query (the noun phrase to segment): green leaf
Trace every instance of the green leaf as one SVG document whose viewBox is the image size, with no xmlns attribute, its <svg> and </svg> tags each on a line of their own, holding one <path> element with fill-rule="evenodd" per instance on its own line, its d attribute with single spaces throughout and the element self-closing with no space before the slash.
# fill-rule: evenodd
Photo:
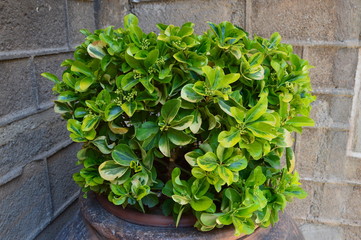
<svg viewBox="0 0 361 240">
<path fill-rule="evenodd" d="M 192 174 L 195 178 L 200 179 L 204 178 L 206 176 L 206 172 L 200 168 L 198 167 L 193 167 L 191 171 Z"/>
<path fill-rule="evenodd" d="M 82 118 L 88 113 L 86 109 L 82 107 L 79 107 L 75 109 L 74 113 L 74 117 L 77 118 Z"/>
<path fill-rule="evenodd" d="M 221 165 L 219 167 L 218 165 L 217 171 L 222 180 L 226 182 L 229 186 L 230 185 L 233 183 L 233 176 L 234 178 L 232 171 L 225 167 Z"/>
<path fill-rule="evenodd" d="M 58 77 L 53 74 L 46 72 L 45 72 L 40 75 L 55 83 L 59 83 L 61 82 L 58 78 Z"/>
<path fill-rule="evenodd" d="M 175 130 L 173 129 L 169 129 L 167 133 L 167 135 L 170 141 L 174 144 L 178 146 L 183 146 L 189 144 L 193 139 L 193 138 L 182 131 Z"/>
<path fill-rule="evenodd" d="M 263 184 L 266 180 L 267 179 L 265 175 L 264 175 L 262 171 L 262 167 L 258 166 L 251 172 L 251 173 L 249 177 L 247 178 L 246 183 L 247 186 L 259 186 Z"/>
<path fill-rule="evenodd" d="M 313 126 L 314 126 L 315 123 L 314 122 L 311 118 L 303 116 L 297 116 L 287 121 L 286 124 L 291 125 L 295 127 Z"/>
<path fill-rule="evenodd" d="M 232 147 L 238 143 L 240 142 L 241 138 L 240 134 L 240 130 L 234 127 L 231 127 L 230 131 L 222 131 L 218 136 L 218 141 L 222 146 L 227 148 Z"/>
<path fill-rule="evenodd" d="M 128 52 L 126 52 L 125 55 L 125 59 L 126 61 L 129 65 L 130 66 L 134 69 L 142 69 L 141 61 L 136 59 L 128 54 Z"/>
<path fill-rule="evenodd" d="M 114 144 L 108 145 L 107 141 L 105 136 L 100 136 L 98 137 L 91 142 L 104 154 L 110 154 L 112 149 L 114 146 Z"/>
<path fill-rule="evenodd" d="M 155 134 L 158 133 L 159 129 L 159 126 L 154 122 L 153 122 L 147 121 L 149 122 L 144 122 L 140 127 L 135 129 L 136 133 L 136 138 L 141 141 L 143 141 L 150 137 L 150 136 Z"/>
<path fill-rule="evenodd" d="M 206 171 L 211 171 L 215 170 L 218 165 L 218 160 L 216 155 L 212 152 L 208 152 L 202 156 L 197 158 L 197 163 L 200 168 Z"/>
<path fill-rule="evenodd" d="M 127 167 L 124 167 L 118 164 L 114 161 L 110 160 L 111 161 L 106 161 L 102 163 L 99 167 L 99 173 L 101 177 L 105 180 L 110 181 L 112 181 L 124 175 L 128 169 Z"/>
<path fill-rule="evenodd" d="M 261 63 L 262 63 L 264 59 L 264 55 L 260 52 L 258 52 L 254 54 L 249 58 L 248 63 L 249 63 L 251 67 L 255 67 L 261 65 Z"/>
<path fill-rule="evenodd" d="M 268 48 L 273 48 L 278 45 L 281 41 L 281 37 L 279 33 L 277 32 L 275 32 L 271 35 L 270 40 L 270 46 L 269 44 Z"/>
<path fill-rule="evenodd" d="M 269 141 L 277 137 L 277 132 L 274 127 L 268 124 L 261 122 L 254 122 L 250 124 L 247 124 L 246 126 L 254 135 L 254 136 L 265 139 Z"/>
<path fill-rule="evenodd" d="M 77 81 L 72 75 L 71 73 L 65 72 L 62 77 L 63 82 L 70 87 L 73 88 L 75 87 L 75 84 Z"/>
<path fill-rule="evenodd" d="M 118 85 L 119 80 L 121 84 L 121 88 L 125 91 L 130 91 L 133 87 L 139 83 L 139 79 L 134 77 L 134 73 L 132 72 L 131 72 L 124 75 L 120 75 L 116 80 Z"/>
<path fill-rule="evenodd" d="M 196 110 L 192 112 L 193 120 L 192 124 L 190 125 L 190 129 L 194 134 L 198 133 L 198 132 L 200 129 L 202 124 L 202 120 L 201 113 L 197 110 Z"/>
<path fill-rule="evenodd" d="M 172 198 L 173 200 L 181 205 L 185 205 L 187 204 L 191 201 L 189 197 L 185 196 L 176 195 L 172 195 Z"/>
<path fill-rule="evenodd" d="M 295 160 L 296 162 L 293 150 L 291 147 L 287 147 L 286 150 L 286 162 L 288 173 L 294 172 L 293 171 L 295 167 Z"/>
<path fill-rule="evenodd" d="M 249 144 L 246 146 L 247 150 L 255 160 L 256 160 L 260 159 L 263 155 L 263 144 L 257 141 L 252 142 L 254 143 Z"/>
<path fill-rule="evenodd" d="M 232 171 L 237 172 L 242 170 L 246 168 L 248 163 L 247 164 L 247 160 L 244 156 L 238 155 L 232 157 L 225 162 L 228 166 L 227 168 L 231 170 Z"/>
<path fill-rule="evenodd" d="M 96 125 L 99 122 L 100 118 L 99 116 L 91 115 L 86 115 L 83 120 L 81 128 L 82 131 L 89 131 L 93 129 Z"/>
<path fill-rule="evenodd" d="M 260 98 L 256 105 L 249 110 L 247 111 L 245 119 L 246 122 L 251 122 L 255 121 L 263 115 L 267 111 L 268 103 L 268 102 L 267 98 L 268 94 L 264 92 L 260 94 Z"/>
<path fill-rule="evenodd" d="M 217 223 L 217 218 L 221 215 L 219 214 L 214 214 L 206 213 L 202 213 L 200 217 L 200 221 L 203 222 L 201 223 L 207 226 L 215 226 Z"/>
<path fill-rule="evenodd" d="M 113 121 L 109 121 L 111 122 L 108 122 L 108 126 L 111 131 L 115 134 L 126 134 L 128 132 L 128 128 L 123 127 L 119 126 L 115 123 Z"/>
<path fill-rule="evenodd" d="M 82 136 L 81 123 L 78 121 L 74 119 L 69 119 L 67 122 L 67 130 L 73 133 L 79 135 L 77 136 Z"/>
<path fill-rule="evenodd" d="M 110 55 L 106 55 L 102 58 L 101 63 L 101 68 L 103 71 L 107 71 L 106 70 L 108 66 L 111 62 L 112 59 Z"/>
<path fill-rule="evenodd" d="M 129 117 L 132 117 L 135 112 L 137 109 L 137 103 L 134 101 L 130 102 L 126 102 L 121 105 L 121 107 L 124 111 Z"/>
<path fill-rule="evenodd" d="M 156 61 L 157 60 L 159 55 L 159 50 L 157 49 L 155 49 L 149 52 L 147 57 L 144 61 L 144 64 L 146 68 L 148 68 L 152 66 Z"/>
<path fill-rule="evenodd" d="M 128 15 L 124 16 L 124 28 L 128 29 L 131 25 L 135 25 L 137 26 L 139 21 L 137 17 L 133 14 L 126 14 Z"/>
<path fill-rule="evenodd" d="M 96 41 L 88 45 L 87 50 L 88 54 L 93 58 L 96 58 L 101 60 L 106 54 L 106 53 L 103 49 L 103 48 L 106 44 L 104 42 L 100 41 Z"/>
<path fill-rule="evenodd" d="M 240 74 L 238 73 L 233 73 L 225 75 L 218 86 L 218 88 L 223 88 L 227 87 L 232 83 L 236 82 L 240 77 Z"/>
<path fill-rule="evenodd" d="M 137 156 L 129 146 L 125 144 L 118 144 L 114 149 L 111 154 L 114 161 L 123 166 L 130 166 L 130 163 L 133 161 L 138 161 L 138 157 Z"/>
<path fill-rule="evenodd" d="M 83 78 L 77 81 L 74 86 L 75 90 L 80 92 L 84 92 L 94 83 L 94 79 L 90 77 L 87 77 Z"/>
<path fill-rule="evenodd" d="M 89 77 L 94 77 L 93 73 L 94 72 L 83 63 L 79 61 L 75 61 L 72 63 L 71 70 L 71 71 L 76 72 L 82 73 L 83 74 Z"/>
<path fill-rule="evenodd" d="M 122 108 L 116 104 L 115 103 L 111 103 L 110 105 L 109 103 L 105 109 L 104 113 L 105 121 L 112 121 L 122 114 L 123 112 Z"/>
<path fill-rule="evenodd" d="M 161 111 L 161 115 L 166 123 L 168 123 L 172 121 L 174 119 L 178 112 L 180 108 L 181 104 L 181 100 L 179 99 L 173 99 L 168 101 L 162 106 Z"/>
<path fill-rule="evenodd" d="M 198 94 L 193 88 L 194 84 L 188 84 L 184 86 L 181 91 L 181 97 L 185 100 L 193 103 L 198 102 L 202 100 L 203 100 L 203 96 Z"/>
<path fill-rule="evenodd" d="M 170 157 L 170 152 L 171 148 L 170 147 L 170 143 L 166 133 L 165 133 L 160 137 L 159 144 L 159 148 L 162 153 L 167 157 Z"/>
<path fill-rule="evenodd" d="M 193 115 L 188 115 L 179 120 L 173 120 L 170 125 L 173 129 L 179 130 L 183 130 L 187 128 L 192 124 L 193 120 Z"/>
<path fill-rule="evenodd" d="M 186 160 L 192 167 L 196 166 L 197 162 L 197 158 L 203 155 L 203 152 L 201 150 L 197 149 L 195 150 L 194 150 L 185 154 L 184 156 Z"/>
<path fill-rule="evenodd" d="M 238 123 L 243 123 L 244 121 L 245 115 L 245 111 L 242 109 L 234 107 L 231 107 L 230 110 L 231 115 L 235 118 Z"/>
<path fill-rule="evenodd" d="M 190 202 L 191 207 L 196 211 L 204 211 L 211 207 L 211 206 L 213 203 L 212 199 L 206 196 L 203 196 L 198 199 L 192 199 Z"/>
<path fill-rule="evenodd" d="M 288 186 L 285 190 L 284 194 L 287 196 L 298 197 L 296 198 L 302 199 L 306 198 L 308 194 L 300 187 L 298 186 L 293 186 L 295 185 L 289 187 Z"/>
<path fill-rule="evenodd" d="M 78 99 L 78 95 L 75 93 L 71 91 L 65 91 L 61 93 L 60 93 L 57 99 L 58 102 L 70 102 L 74 101 Z"/>
</svg>

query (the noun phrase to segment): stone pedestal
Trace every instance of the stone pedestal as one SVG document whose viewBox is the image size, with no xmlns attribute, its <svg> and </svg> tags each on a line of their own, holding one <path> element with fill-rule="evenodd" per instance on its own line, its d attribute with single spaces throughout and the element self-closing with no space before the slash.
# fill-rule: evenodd
<svg viewBox="0 0 361 240">
<path fill-rule="evenodd" d="M 260 227 L 251 235 L 238 238 L 233 235 L 234 231 L 233 227 L 227 227 L 220 229 L 215 229 L 209 232 L 198 232 L 194 227 L 173 228 L 145 226 L 131 223 L 116 217 L 103 208 L 99 203 L 94 194 L 89 194 L 87 199 L 80 197 L 79 202 L 81 213 L 67 226 L 60 232 L 56 239 L 59 240 L 103 240 L 107 239 L 116 240 L 222 240 L 298 240 L 304 240 L 303 236 L 294 222 L 287 214 L 282 214 L 278 223 L 273 227 L 265 229 Z"/>
</svg>

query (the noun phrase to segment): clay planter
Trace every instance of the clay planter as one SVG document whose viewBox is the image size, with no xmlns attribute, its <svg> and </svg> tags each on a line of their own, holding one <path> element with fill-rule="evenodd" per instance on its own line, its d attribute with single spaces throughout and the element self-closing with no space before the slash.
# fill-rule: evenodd
<svg viewBox="0 0 361 240">
<path fill-rule="evenodd" d="M 175 228 L 173 225 L 173 219 L 162 216 L 142 214 L 137 212 L 125 210 L 118 210 L 122 207 L 116 206 L 106 201 L 104 197 L 97 198 L 92 192 L 87 199 L 80 197 L 79 201 L 80 205 L 81 216 L 79 216 L 70 224 L 60 232 L 57 239 L 85 239 L 98 240 L 102 239 L 123 240 L 237 240 L 235 239 L 248 240 L 305 240 L 293 220 L 286 214 L 281 214 L 280 220 L 274 227 L 268 228 L 258 228 L 253 234 L 246 236 L 235 237 L 233 227 L 225 227 L 221 229 L 215 229 L 209 232 L 201 232 L 189 225 L 193 225 L 194 221 L 194 217 L 186 217 L 181 222 L 181 227 Z M 115 214 L 109 212 L 115 209 Z M 120 218 L 115 215 L 121 214 Z"/>
</svg>

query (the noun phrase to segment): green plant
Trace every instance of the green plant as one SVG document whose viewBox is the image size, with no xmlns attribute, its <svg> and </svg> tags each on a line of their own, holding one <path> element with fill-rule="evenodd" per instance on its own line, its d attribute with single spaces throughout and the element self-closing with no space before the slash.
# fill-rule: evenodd
<svg viewBox="0 0 361 240">
<path fill-rule="evenodd" d="M 74 142 L 85 142 L 77 157 L 84 168 L 74 175 L 74 179 L 86 193 L 91 190 L 108 196 L 109 201 L 124 207 L 130 205 L 144 212 L 159 205 L 165 215 L 173 215 L 178 223 L 182 213 L 191 212 L 197 217 L 196 227 L 204 232 L 225 225 L 235 225 L 235 235 L 252 233 L 256 226 L 266 227 L 278 221 L 278 214 L 293 197 L 303 198 L 307 195 L 300 186 L 298 174 L 294 170 L 295 162 L 291 132 L 302 132 L 302 127 L 315 124 L 308 116 L 315 97 L 310 94 L 309 63 L 293 53 L 292 46 L 281 43 L 281 36 L 275 32 L 268 40 L 255 35 L 252 40 L 244 30 L 225 21 L 217 25 L 209 22 L 210 30 L 202 35 L 194 34 L 193 23 L 186 23 L 181 27 L 159 24 L 160 34 L 151 33 L 145 34 L 138 26 L 138 20 L 133 14 L 124 17 L 124 28 L 109 27 L 92 32 L 81 30 L 86 36 L 85 42 L 76 48 L 73 59 L 65 60 L 61 65 L 66 67 L 61 80 L 49 73 L 41 74 L 56 83 L 53 89 L 59 96 L 55 102 L 55 110 L 67 120 L 67 127 Z M 285 152 L 285 167 L 280 163 Z"/>
</svg>

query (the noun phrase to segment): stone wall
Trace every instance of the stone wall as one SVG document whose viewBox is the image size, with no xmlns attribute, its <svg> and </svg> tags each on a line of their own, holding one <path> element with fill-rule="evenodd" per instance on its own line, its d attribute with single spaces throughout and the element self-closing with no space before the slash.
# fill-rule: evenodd
<svg viewBox="0 0 361 240">
<path fill-rule="evenodd" d="M 206 21 L 220 22 L 228 20 L 244 28 L 250 33 L 267 37 L 277 30 L 283 37 L 283 41 L 295 45 L 295 51 L 311 62 L 316 68 L 312 70 L 314 92 L 318 97 L 312 113 L 317 122 L 316 128 L 307 128 L 302 135 L 296 138 L 297 167 L 302 177 L 302 181 L 309 194 L 307 200 L 295 201 L 288 209 L 299 224 L 307 239 L 348 240 L 361 239 L 361 130 L 361 115 L 360 111 L 361 97 L 361 0 L 355 0 L 163 0 L 33 0 L 21 1 L 1 0 L 0 7 L 0 167 L 0 239 L 53 239 L 57 232 L 77 212 L 76 199 L 79 193 L 78 187 L 72 182 L 71 175 L 77 170 L 75 154 L 80 145 L 71 144 L 63 121 L 52 110 L 52 83 L 39 76 L 40 72 L 49 71 L 61 76 L 62 68 L 58 65 L 65 59 L 71 57 L 73 49 L 83 39 L 78 29 L 87 28 L 91 30 L 109 25 L 122 26 L 122 17 L 129 12 L 139 15 L 141 27 L 147 31 L 156 30 L 155 24 L 159 22 L 177 24 L 189 21 L 196 22 L 196 31 L 200 33 L 206 29 Z"/>
</svg>

